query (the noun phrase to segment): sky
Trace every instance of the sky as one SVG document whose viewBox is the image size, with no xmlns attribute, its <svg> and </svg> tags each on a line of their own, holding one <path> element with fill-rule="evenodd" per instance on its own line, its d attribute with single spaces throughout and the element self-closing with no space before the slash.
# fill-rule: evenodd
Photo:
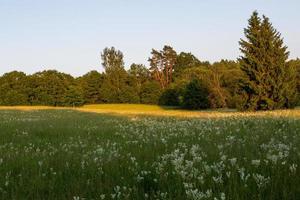
<svg viewBox="0 0 300 200">
<path fill-rule="evenodd" d="M 235 60 L 240 55 L 238 42 L 243 36 L 243 30 L 247 25 L 247 21 L 254 10 L 269 17 L 275 28 L 283 34 L 285 44 L 289 47 L 290 58 L 300 57 L 300 0 L 294 0 L 171 0 L 0 0 L 0 75 L 14 70 L 22 71 L 28 74 L 47 69 L 54 69 L 77 76 L 83 75 L 91 70 L 103 71 L 101 64 L 101 52 L 104 48 L 113 46 L 122 51 L 124 55 L 125 65 L 127 70 L 131 63 L 140 63 L 148 65 L 151 49 L 161 49 L 165 45 L 170 45 L 178 52 L 190 52 L 203 61 L 215 62 L 223 58 Z"/>
</svg>

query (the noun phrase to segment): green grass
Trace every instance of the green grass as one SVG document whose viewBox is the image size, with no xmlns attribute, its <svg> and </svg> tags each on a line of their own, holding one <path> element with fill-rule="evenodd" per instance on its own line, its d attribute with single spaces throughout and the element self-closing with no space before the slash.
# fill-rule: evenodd
<svg viewBox="0 0 300 200">
<path fill-rule="evenodd" d="M 0 110 L 0 199 L 183 199 L 300 199 L 300 119 L 279 117 L 275 118 L 265 117 L 232 117 L 212 119 L 208 118 L 188 118 L 133 116 L 129 117 L 64 110 L 21 111 L 11 110 Z"/>
</svg>

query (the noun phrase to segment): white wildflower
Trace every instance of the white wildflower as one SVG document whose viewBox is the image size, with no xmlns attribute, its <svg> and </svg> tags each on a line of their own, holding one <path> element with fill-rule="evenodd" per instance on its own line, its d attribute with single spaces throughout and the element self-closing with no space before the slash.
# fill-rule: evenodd
<svg viewBox="0 0 300 200">
<path fill-rule="evenodd" d="M 226 198 L 226 197 L 225 193 L 221 193 L 220 195 L 220 199 L 223 200 L 227 199 Z"/>
<path fill-rule="evenodd" d="M 234 166 L 236 165 L 237 159 L 238 158 L 232 158 L 230 159 L 229 160 L 231 165 Z"/>
<path fill-rule="evenodd" d="M 292 164 L 289 168 L 290 172 L 291 170 L 291 173 L 295 174 L 293 173 L 296 173 L 297 168 L 297 164 Z"/>
<path fill-rule="evenodd" d="M 262 188 L 266 186 L 270 181 L 270 177 L 264 177 L 263 175 L 259 174 L 253 174 L 253 177 L 258 187 L 258 188 Z"/>
<path fill-rule="evenodd" d="M 256 167 L 260 165 L 260 160 L 252 160 L 251 163 L 252 165 L 256 166 Z"/>
</svg>

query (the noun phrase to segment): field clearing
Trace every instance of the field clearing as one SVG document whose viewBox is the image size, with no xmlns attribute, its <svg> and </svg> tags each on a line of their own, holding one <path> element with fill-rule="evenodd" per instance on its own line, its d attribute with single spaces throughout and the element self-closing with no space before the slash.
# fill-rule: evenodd
<svg viewBox="0 0 300 200">
<path fill-rule="evenodd" d="M 54 109 L 47 107 L 33 107 L 33 109 L 17 107 L 0 111 L 0 199 L 157 199 L 209 199 L 213 200 L 236 199 L 299 199 L 300 193 L 300 119 L 293 114 L 300 111 L 277 111 L 271 113 L 280 117 L 270 117 L 270 114 L 258 117 L 247 117 L 253 115 L 243 115 L 212 118 L 163 117 L 138 115 L 130 113 L 129 117 L 112 115 L 105 113 L 92 113 L 69 109 Z M 125 108 L 121 105 L 116 111 Z"/>
<path fill-rule="evenodd" d="M 212 118 L 235 117 L 287 117 L 300 118 L 300 111 L 299 107 L 295 109 L 291 110 L 262 111 L 258 112 L 237 112 L 232 109 L 211 110 L 195 111 L 184 110 L 173 107 L 163 107 L 155 105 L 129 104 L 97 104 L 95 105 L 86 105 L 81 107 L 75 108 L 61 107 L 39 106 L 0 106 L 0 110 L 20 110 L 24 111 L 39 110 L 64 110 L 68 109 L 71 110 L 75 110 L 85 112 L 90 112 L 106 114 L 110 114 L 130 116 L 142 115 L 153 116 L 165 116 L 191 118 Z"/>
</svg>

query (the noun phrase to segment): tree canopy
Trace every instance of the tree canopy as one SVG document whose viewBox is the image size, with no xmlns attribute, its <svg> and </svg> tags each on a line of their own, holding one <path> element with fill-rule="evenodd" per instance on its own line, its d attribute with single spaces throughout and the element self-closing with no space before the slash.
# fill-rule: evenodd
<svg viewBox="0 0 300 200">
<path fill-rule="evenodd" d="M 241 39 L 240 43 L 242 55 L 240 59 L 239 59 L 242 71 L 244 72 L 247 78 L 242 87 L 245 97 L 245 101 L 241 108 L 248 110 L 271 110 L 281 108 L 288 108 L 293 106 L 295 99 L 294 94 L 296 93 L 295 74 L 292 69 L 287 63 L 289 53 L 286 46 L 283 44 L 283 40 L 280 33 L 273 27 L 268 18 L 264 16 L 260 18 L 255 10 L 248 22 L 249 23 L 248 27 L 244 30 L 246 39 Z"/>
<path fill-rule="evenodd" d="M 300 59 L 288 60 L 289 53 L 281 35 L 273 26 L 269 19 L 265 16 L 260 17 L 256 10 L 248 21 L 248 25 L 244 30 L 245 37 L 239 42 L 242 55 L 236 60 L 221 60 L 213 63 L 202 61 L 190 52 L 176 52 L 173 47 L 166 45 L 160 50 L 152 49 L 148 65 L 133 63 L 127 66 L 125 65 L 123 52 L 113 47 L 105 48 L 101 54 L 101 62 L 105 72 L 91 71 L 80 77 L 76 77 L 53 70 L 48 70 L 28 75 L 22 72 L 13 71 L 0 76 L 0 105 L 39 105 L 62 106 L 80 106 L 86 104 L 111 103 L 133 103 L 156 104 L 182 107 L 190 109 L 219 108 L 236 108 L 242 110 L 269 110 L 287 108 L 291 108 L 300 103 Z"/>
</svg>

